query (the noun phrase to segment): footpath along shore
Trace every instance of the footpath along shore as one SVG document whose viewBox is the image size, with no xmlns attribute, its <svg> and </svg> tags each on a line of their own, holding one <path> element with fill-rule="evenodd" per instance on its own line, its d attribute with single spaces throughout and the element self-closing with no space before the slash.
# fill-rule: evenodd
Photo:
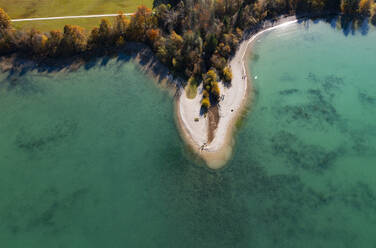
<svg viewBox="0 0 376 248">
<path fill-rule="evenodd" d="M 248 94 L 252 87 L 251 76 L 247 69 L 248 55 L 254 41 L 259 37 L 266 32 L 298 22 L 295 17 L 287 17 L 273 23 L 266 23 L 258 33 L 252 35 L 245 34 L 246 39 L 241 43 L 235 55 L 231 60 L 229 64 L 232 70 L 233 76 L 231 87 L 226 87 L 220 84 L 221 95 L 221 99 L 219 103 L 219 120 L 213 141 L 208 144 L 208 134 L 209 130 L 208 119 L 200 114 L 202 94 L 202 85 L 198 89 L 198 93 L 194 99 L 189 99 L 186 94 L 185 90 L 181 89 L 176 105 L 176 112 L 179 127 L 183 137 L 196 154 L 204 159 L 210 169 L 221 169 L 231 157 L 233 144 L 233 136 L 236 122 L 242 115 L 249 99 Z"/>
</svg>

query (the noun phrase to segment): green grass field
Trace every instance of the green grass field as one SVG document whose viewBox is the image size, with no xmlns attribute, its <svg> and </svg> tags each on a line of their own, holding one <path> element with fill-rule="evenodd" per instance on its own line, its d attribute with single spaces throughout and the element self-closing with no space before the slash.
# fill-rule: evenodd
<svg viewBox="0 0 376 248">
<path fill-rule="evenodd" d="M 12 19 L 46 17 L 83 15 L 106 14 L 116 13 L 122 11 L 125 13 L 134 12 L 139 5 L 143 4 L 151 8 L 154 0 L 0 0 L 0 8 L 4 9 Z M 75 19 L 53 20 L 29 22 L 22 22 L 14 23 L 15 28 L 29 28 L 34 27 L 44 31 L 48 31 L 54 29 L 62 29 L 65 24 L 71 24 L 80 25 L 88 29 L 89 29 L 98 24 L 101 18 L 90 18 L 86 19 Z"/>
<path fill-rule="evenodd" d="M 11 25 L 17 29 L 19 29 L 28 30 L 32 28 L 35 28 L 41 31 L 47 32 L 53 30 L 59 29 L 62 30 L 65 24 L 66 25 L 67 24 L 78 25 L 85 28 L 87 32 L 91 32 L 89 31 L 94 27 L 99 25 L 102 18 L 108 19 L 112 24 L 114 17 L 102 17 L 100 18 L 86 18 L 74 19 L 52 20 L 37 21 L 25 22 L 16 22 Z"/>
</svg>

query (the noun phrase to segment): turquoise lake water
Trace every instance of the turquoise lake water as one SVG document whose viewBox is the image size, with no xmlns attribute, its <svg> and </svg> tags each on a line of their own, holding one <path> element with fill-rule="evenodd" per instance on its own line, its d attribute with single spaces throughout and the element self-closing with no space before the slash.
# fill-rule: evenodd
<svg viewBox="0 0 376 248">
<path fill-rule="evenodd" d="M 21 75 L 0 74 L 0 246 L 8 248 L 37 248 L 160 247 L 376 247 L 376 182 L 374 178 L 376 171 L 376 93 L 374 71 L 376 64 L 376 33 L 373 28 L 352 32 L 335 29 L 335 24 L 319 22 L 294 24 L 266 34 L 255 44 L 249 64 L 253 76 L 258 76 L 253 82 L 255 90 L 251 108 L 237 133 L 233 157 L 224 170 L 211 171 L 191 157 L 179 135 L 174 120 L 173 98 L 166 91 L 162 90 L 133 63 L 123 58 L 105 60 L 70 73 L 25 72 Z"/>
</svg>

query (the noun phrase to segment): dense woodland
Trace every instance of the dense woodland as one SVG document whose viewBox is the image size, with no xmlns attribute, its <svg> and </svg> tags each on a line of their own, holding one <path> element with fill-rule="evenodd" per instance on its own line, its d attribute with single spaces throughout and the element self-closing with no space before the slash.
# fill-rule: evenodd
<svg viewBox="0 0 376 248">
<path fill-rule="evenodd" d="M 217 102 L 220 95 L 218 80 L 231 85 L 232 74 L 231 70 L 227 65 L 229 58 L 234 54 L 243 36 L 244 31 L 256 29 L 265 21 L 274 20 L 282 15 L 312 15 L 316 16 L 332 14 L 341 14 L 342 20 L 353 23 L 367 18 L 371 23 L 376 24 L 376 5 L 374 0 L 182 0 L 167 0 L 160 3 L 155 2 L 153 10 L 141 5 L 135 14 L 128 19 L 120 13 L 111 24 L 106 18 L 99 25 L 89 32 L 78 26 L 66 25 L 63 31 L 55 30 L 45 33 L 33 29 L 28 31 L 15 30 L 12 26 L 8 15 L 0 8 L 0 55 L 15 53 L 26 55 L 36 59 L 51 58 L 78 55 L 92 55 L 101 54 L 123 48 L 127 42 L 141 42 L 149 45 L 161 62 L 165 64 L 173 74 L 187 79 L 190 84 L 204 83 L 202 106 L 206 109 Z"/>
</svg>

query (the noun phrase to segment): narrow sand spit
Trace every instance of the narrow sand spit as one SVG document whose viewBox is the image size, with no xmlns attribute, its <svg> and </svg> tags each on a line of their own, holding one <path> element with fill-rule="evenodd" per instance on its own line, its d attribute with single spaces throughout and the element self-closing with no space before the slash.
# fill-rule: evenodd
<svg viewBox="0 0 376 248">
<path fill-rule="evenodd" d="M 291 17 L 287 18 L 282 18 L 276 25 L 268 24 L 259 32 L 241 43 L 235 55 L 229 63 L 231 67 L 233 75 L 232 86 L 228 88 L 220 84 L 221 94 L 221 100 L 219 104 L 219 121 L 212 142 L 208 143 L 208 119 L 200 114 L 202 94 L 202 86 L 199 87 L 197 96 L 193 99 L 187 98 L 185 90 L 183 89 L 177 101 L 177 118 L 183 137 L 195 152 L 201 156 L 206 162 L 209 168 L 218 169 L 224 166 L 231 156 L 233 143 L 232 135 L 235 128 L 235 124 L 245 107 L 248 97 L 248 90 L 252 87 L 249 73 L 247 71 L 247 60 L 246 56 L 249 48 L 254 40 L 264 33 L 271 30 L 279 28 L 297 22 L 296 18 Z"/>
</svg>

